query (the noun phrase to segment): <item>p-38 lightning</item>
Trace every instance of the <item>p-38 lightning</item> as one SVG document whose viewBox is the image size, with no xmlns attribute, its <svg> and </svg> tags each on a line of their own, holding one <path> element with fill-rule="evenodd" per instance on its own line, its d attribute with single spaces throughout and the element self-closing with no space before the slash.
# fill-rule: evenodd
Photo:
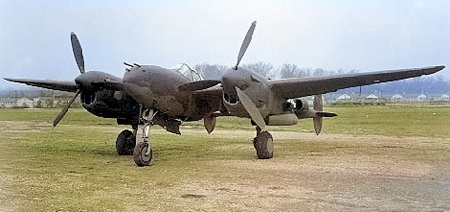
<svg viewBox="0 0 450 212">
<path fill-rule="evenodd" d="M 117 119 L 117 123 L 123 125 L 131 125 L 132 130 L 124 130 L 117 137 L 116 148 L 119 155 L 132 155 L 137 166 L 148 166 L 152 159 L 152 151 L 149 134 L 152 125 L 158 125 L 170 132 L 180 134 L 179 127 L 183 122 L 197 121 L 203 119 L 206 130 L 210 133 L 214 130 L 217 116 L 234 116 L 242 118 L 249 118 L 256 127 L 256 137 L 252 140 L 259 160 L 272 158 L 274 149 L 273 138 L 266 126 L 270 125 L 287 126 L 297 124 L 298 119 L 312 118 L 317 135 L 321 132 L 323 117 L 334 117 L 335 113 L 322 111 L 322 94 L 345 88 L 429 75 L 442 70 L 445 66 L 435 66 L 420 68 L 382 71 L 331 76 L 295 79 L 269 80 L 253 71 L 239 65 L 251 41 L 257 23 L 253 21 L 244 39 L 239 51 L 236 64 L 226 71 L 220 80 L 200 80 L 194 81 L 175 71 L 153 65 L 128 64 L 123 79 L 100 71 L 85 71 L 82 49 L 76 34 L 71 34 L 72 47 L 77 65 L 81 74 L 72 82 L 24 79 L 15 79 L 5 78 L 5 80 L 50 89 L 72 92 L 76 94 L 55 118 L 53 126 L 57 125 L 64 116 L 75 99 L 80 95 L 82 106 L 91 113 L 100 117 Z M 314 96 L 313 104 L 311 109 L 306 100 L 300 97 Z"/>
</svg>

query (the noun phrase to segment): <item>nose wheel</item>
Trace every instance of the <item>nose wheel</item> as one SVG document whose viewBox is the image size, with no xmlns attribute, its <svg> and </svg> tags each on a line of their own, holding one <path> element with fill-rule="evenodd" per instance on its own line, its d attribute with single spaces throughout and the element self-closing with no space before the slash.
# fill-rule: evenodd
<svg viewBox="0 0 450 212">
<path fill-rule="evenodd" d="M 153 121 L 152 121 L 156 114 L 153 109 L 146 109 L 140 113 L 140 121 L 137 129 L 136 138 L 136 145 L 133 152 L 133 158 L 137 166 L 141 167 L 150 165 L 152 158 L 152 150 L 150 142 L 149 134 L 150 130 L 153 125 Z"/>
</svg>

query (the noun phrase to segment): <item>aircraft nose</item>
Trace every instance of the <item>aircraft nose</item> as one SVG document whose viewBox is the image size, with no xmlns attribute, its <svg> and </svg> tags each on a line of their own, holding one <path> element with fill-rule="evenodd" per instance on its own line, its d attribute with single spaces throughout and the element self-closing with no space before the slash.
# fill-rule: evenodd
<svg viewBox="0 0 450 212">
<path fill-rule="evenodd" d="M 145 69 L 141 69 L 141 68 L 137 66 L 133 66 L 135 67 L 125 69 L 127 70 L 124 75 L 123 81 L 126 83 L 130 83 L 135 82 L 139 79 L 140 75 L 141 77 L 140 73 L 145 72 Z"/>
</svg>

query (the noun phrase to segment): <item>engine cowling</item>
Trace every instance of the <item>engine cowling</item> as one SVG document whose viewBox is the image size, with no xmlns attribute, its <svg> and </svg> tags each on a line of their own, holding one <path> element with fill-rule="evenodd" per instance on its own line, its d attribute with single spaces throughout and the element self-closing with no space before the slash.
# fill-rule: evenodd
<svg viewBox="0 0 450 212">
<path fill-rule="evenodd" d="M 137 103 L 130 97 L 123 92 L 109 89 L 102 89 L 95 91 L 86 91 L 81 93 L 81 102 L 84 108 L 93 114 L 100 117 L 109 118 L 127 118 L 137 116 L 139 111 L 139 107 Z"/>
<path fill-rule="evenodd" d="M 312 118 L 316 117 L 316 114 L 314 110 L 309 107 L 309 104 L 307 100 L 305 99 L 295 99 L 295 106 L 294 111 L 298 119 Z"/>
</svg>

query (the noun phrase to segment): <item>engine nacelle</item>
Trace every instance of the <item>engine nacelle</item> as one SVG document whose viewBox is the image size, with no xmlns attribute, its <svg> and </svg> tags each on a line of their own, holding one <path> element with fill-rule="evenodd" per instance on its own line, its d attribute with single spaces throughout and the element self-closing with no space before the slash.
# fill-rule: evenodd
<svg viewBox="0 0 450 212">
<path fill-rule="evenodd" d="M 128 96 L 124 93 L 120 91 L 116 91 L 108 89 L 102 89 L 95 91 L 86 91 L 81 93 L 81 101 L 84 108 L 93 114 L 100 117 L 109 118 L 128 118 L 133 117 L 138 115 L 139 111 L 139 106 L 132 98 Z"/>
<path fill-rule="evenodd" d="M 298 118 L 299 119 L 312 118 L 316 117 L 316 114 L 314 110 L 310 108 L 307 100 L 305 99 L 295 99 L 295 110 L 294 108 L 295 113 Z"/>
</svg>

